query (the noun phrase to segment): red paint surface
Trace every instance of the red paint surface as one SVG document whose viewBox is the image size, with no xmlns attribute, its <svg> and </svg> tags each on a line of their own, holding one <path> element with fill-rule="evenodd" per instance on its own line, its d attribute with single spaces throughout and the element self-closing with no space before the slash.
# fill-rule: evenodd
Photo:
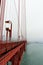
<svg viewBox="0 0 43 65">
<path fill-rule="evenodd" d="M 12 65 L 20 65 L 21 58 L 24 51 L 25 51 L 25 47 L 26 41 L 22 41 L 12 42 L 8 42 L 0 41 L 0 65 L 6 65 L 7 62 L 10 61 L 12 62 Z"/>
</svg>

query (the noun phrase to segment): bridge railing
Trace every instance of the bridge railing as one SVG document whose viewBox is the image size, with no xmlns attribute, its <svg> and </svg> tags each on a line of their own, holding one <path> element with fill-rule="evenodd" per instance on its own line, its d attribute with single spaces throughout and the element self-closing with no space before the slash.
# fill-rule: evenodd
<svg viewBox="0 0 43 65">
<path fill-rule="evenodd" d="M 25 51 L 25 47 L 26 41 L 19 41 L 17 42 L 9 42 L 5 44 L 0 44 L 0 65 L 6 65 L 8 61 L 11 61 L 12 63 L 12 65 L 19 65 L 20 63 L 21 58 L 24 51 Z M 4 42 L 3 41 L 3 43 L 4 43 Z"/>
</svg>

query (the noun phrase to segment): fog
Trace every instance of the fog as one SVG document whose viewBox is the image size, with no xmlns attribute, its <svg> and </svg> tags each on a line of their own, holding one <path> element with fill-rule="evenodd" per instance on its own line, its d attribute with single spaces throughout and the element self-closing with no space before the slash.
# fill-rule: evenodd
<svg viewBox="0 0 43 65">
<path fill-rule="evenodd" d="M 6 4 L 5 4 L 5 12 L 4 12 L 3 40 L 6 40 L 6 29 L 5 28 L 6 28 L 6 24 L 5 24 L 5 21 L 9 21 L 10 20 L 12 22 L 12 40 L 17 40 L 18 39 L 18 34 L 21 38 L 20 39 L 23 37 L 25 40 L 26 34 L 25 34 L 25 30 L 26 28 L 25 28 L 25 22 L 26 20 L 25 20 L 26 18 L 25 18 L 25 6 L 24 6 L 25 5 L 25 0 L 22 0 L 20 1 L 20 11 L 18 7 L 18 3 L 19 3 L 19 1 L 18 0 L 13 0 L 11 1 L 11 0 L 6 0 Z M 20 21 L 18 25 L 18 21 Z M 19 32 L 18 32 L 18 28 L 19 28 Z M 10 27 L 7 25 L 8 28 Z M 20 14 L 18 15 L 18 14 Z M 19 18 L 19 20 L 18 19 Z M 19 12 L 18 11 L 19 11 Z"/>
<path fill-rule="evenodd" d="M 26 31 L 27 39 L 28 43 L 30 41 L 34 41 L 37 42 L 35 41 L 39 42 L 43 42 L 43 0 L 26 0 Z M 18 14 L 18 3 L 17 5 L 18 1 L 19 0 L 15 0 L 15 3 L 14 0 L 10 1 L 11 0 L 6 0 L 7 2 L 6 3 L 6 7 L 4 8 L 6 8 L 4 17 L 4 21 L 7 20 L 11 19 L 9 20 L 14 21 L 11 23 L 15 23 L 13 25 L 13 32 L 14 30 L 12 38 L 14 38 L 16 39 L 17 38 L 18 32 L 18 26 L 17 28 L 18 22 L 17 24 L 18 18 L 17 19 L 18 15 L 17 12 Z M 5 31 L 4 30 L 3 36 L 6 36 L 4 35 L 5 33 Z M 13 3 L 12 4 L 12 5 L 9 4 Z M 14 4 L 16 4 L 16 8 L 15 5 Z M 10 16 L 9 14 L 10 12 Z M 14 33 L 15 31 L 15 35 Z M 12 7 L 13 7 L 13 8 L 12 9 Z M 10 8 L 10 9 L 9 10 L 9 8 Z M 15 9 L 16 9 L 16 10 L 15 11 Z M 4 25 L 5 27 L 5 24 Z M 5 28 L 4 27 L 4 29 L 5 29 Z M 17 32 L 17 33 L 16 34 L 16 32 Z M 15 38 L 15 37 L 16 37 L 16 38 Z"/>
<path fill-rule="evenodd" d="M 6 21 L 10 20 L 12 23 L 12 40 L 16 40 L 18 36 L 18 16 L 17 11 L 18 13 L 17 4 L 15 7 L 16 1 L 12 0 L 13 1 L 9 0 L 6 0 L 5 9 L 4 17 L 4 21 L 3 32 L 3 39 L 6 40 L 6 29 L 5 31 L 6 26 L 5 21 Z"/>
<path fill-rule="evenodd" d="M 39 42 L 43 42 L 43 0 L 26 0 L 26 21 L 27 29 L 26 27 L 27 31 L 27 40 L 29 41 L 33 41 L 37 42 L 35 41 Z"/>
</svg>

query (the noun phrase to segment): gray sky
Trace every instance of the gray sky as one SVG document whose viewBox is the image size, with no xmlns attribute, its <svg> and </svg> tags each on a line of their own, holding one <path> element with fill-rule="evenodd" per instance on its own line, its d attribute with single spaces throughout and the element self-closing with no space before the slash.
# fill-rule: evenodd
<svg viewBox="0 0 43 65">
<path fill-rule="evenodd" d="M 27 36 L 27 40 L 30 41 L 43 41 L 43 0 L 26 0 L 26 26 Z M 15 3 L 16 1 L 16 6 L 17 12 L 15 9 L 14 2 L 14 0 L 10 1 L 11 0 L 7 0 L 6 7 L 5 16 L 4 21 L 7 20 L 11 19 L 12 22 L 13 20 L 12 24 L 14 21 L 15 19 L 16 22 L 14 24 L 14 28 L 13 28 L 15 33 L 16 30 L 16 33 L 18 28 L 17 27 L 18 22 L 17 24 L 17 21 L 18 19 L 17 18 L 18 6 L 17 2 L 19 1 L 17 0 L 15 0 Z M 13 6 L 13 10 L 12 8 Z M 10 16 L 9 14 L 10 12 Z M 13 5 L 10 5 L 11 4 Z M 10 8 L 10 9 L 9 10 L 9 8 Z M 13 14 L 13 15 L 12 16 L 12 14 Z M 15 28 L 16 28 L 16 29 L 15 30 Z M 14 33 L 13 32 L 13 34 L 14 34 Z M 17 34 L 16 35 L 17 37 Z M 14 37 L 15 37 L 15 36 L 14 35 Z"/>
<path fill-rule="evenodd" d="M 28 41 L 43 41 L 43 0 L 26 0 L 26 9 L 27 7 L 26 12 L 27 13 L 26 16 L 27 28 L 27 37 Z"/>
<path fill-rule="evenodd" d="M 12 40 L 16 40 L 18 36 L 18 12 L 17 5 L 16 6 L 15 8 L 15 4 L 17 4 L 16 2 L 18 0 L 13 1 L 15 0 L 10 1 L 12 0 L 6 0 L 5 12 L 4 17 L 4 22 L 3 33 L 4 38 L 3 36 L 4 41 L 6 38 L 6 31 L 5 30 L 6 26 L 5 21 L 10 20 L 12 23 Z"/>
</svg>

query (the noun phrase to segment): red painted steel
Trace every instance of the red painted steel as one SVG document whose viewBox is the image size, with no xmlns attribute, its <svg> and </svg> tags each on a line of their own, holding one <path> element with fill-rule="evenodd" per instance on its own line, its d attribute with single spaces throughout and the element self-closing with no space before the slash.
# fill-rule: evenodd
<svg viewBox="0 0 43 65">
<path fill-rule="evenodd" d="M 25 47 L 26 41 L 25 40 L 23 41 L 11 42 L 3 42 L 5 41 L 0 42 L 0 65 L 6 65 L 8 61 L 11 61 L 12 63 L 12 65 L 20 65 L 21 58 L 24 51 L 25 51 Z"/>
<path fill-rule="evenodd" d="M 6 38 L 7 41 L 0 41 L 0 65 L 6 65 L 8 61 L 11 61 L 12 63 L 12 65 L 20 65 L 21 58 L 23 54 L 24 50 L 25 52 L 26 41 L 25 40 L 21 40 L 20 42 L 20 40 L 15 42 L 9 41 L 7 39 L 8 39 L 8 31 L 9 33 L 9 40 L 11 40 L 12 30 L 12 23 L 10 21 L 11 25 L 11 29 L 7 28 L 6 29 Z M 3 27 L 4 14 L 5 6 L 5 1 L 7 0 L 1 0 L 2 4 L 1 5 L 1 13 L 0 18 L 1 16 L 0 21 L 0 40 L 2 40 Z M 19 35 L 20 31 L 19 29 L 20 25 L 20 21 L 19 23 L 20 19 L 20 0 L 19 0 L 18 9 L 18 38 L 20 38 L 20 33 Z M 6 23 L 9 23 L 9 21 L 6 21 Z"/>
<path fill-rule="evenodd" d="M 0 20 L 0 40 L 2 40 L 2 39 L 3 35 L 2 37 L 3 31 L 3 27 L 4 17 L 5 5 L 6 0 L 1 0 L 1 6 L 0 4 L 1 9 Z"/>
</svg>

